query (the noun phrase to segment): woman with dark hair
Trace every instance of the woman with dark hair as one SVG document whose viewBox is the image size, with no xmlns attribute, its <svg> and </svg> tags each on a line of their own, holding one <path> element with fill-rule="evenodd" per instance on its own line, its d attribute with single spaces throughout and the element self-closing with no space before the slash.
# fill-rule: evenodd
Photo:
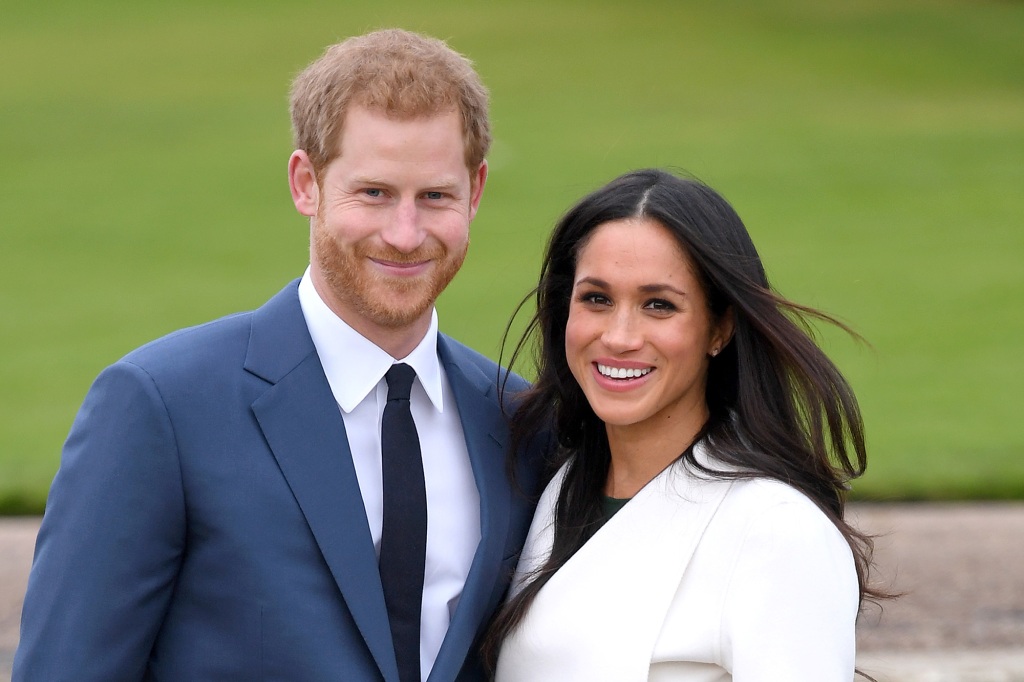
<svg viewBox="0 0 1024 682">
<path fill-rule="evenodd" d="M 844 521 L 844 496 L 849 481 L 862 473 L 866 462 L 862 420 L 851 386 L 808 335 L 807 316 L 842 325 L 826 315 L 788 301 L 773 292 L 747 230 L 731 206 L 708 186 L 655 169 L 628 173 L 581 200 L 557 225 L 549 242 L 536 295 L 537 311 L 514 356 L 538 336 L 538 379 L 515 413 L 512 436 L 520 440 L 553 427 L 558 439 L 557 472 L 540 500 L 510 597 L 485 642 L 499 682 L 630 680 L 849 682 L 854 676 L 855 622 L 862 599 L 878 595 L 868 586 L 871 542 Z"/>
</svg>

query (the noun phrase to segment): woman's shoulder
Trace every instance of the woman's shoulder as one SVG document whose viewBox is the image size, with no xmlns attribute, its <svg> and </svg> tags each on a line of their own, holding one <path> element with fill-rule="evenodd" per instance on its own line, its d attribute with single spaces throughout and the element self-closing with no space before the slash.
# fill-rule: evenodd
<svg viewBox="0 0 1024 682">
<path fill-rule="evenodd" d="M 748 513 L 762 513 L 773 509 L 786 510 L 790 513 L 824 521 L 831 525 L 831 521 L 815 502 L 797 488 L 782 481 L 754 472 L 745 472 L 742 468 L 724 462 L 718 458 L 706 447 L 697 447 L 694 453 L 694 458 L 699 466 L 709 472 L 719 472 L 724 475 L 719 477 L 712 473 L 707 473 L 691 466 L 689 475 L 701 478 L 715 478 L 730 486 L 729 497 L 730 505 L 741 507 Z"/>
<path fill-rule="evenodd" d="M 752 511 L 760 510 L 765 511 L 770 508 L 791 506 L 796 510 L 802 510 L 806 513 L 827 518 L 821 510 L 811 499 L 791 485 L 778 480 L 762 476 L 757 476 L 748 478 L 742 478 L 735 481 L 731 495 L 736 503 L 744 504 Z"/>
<path fill-rule="evenodd" d="M 686 471 L 677 476 L 687 480 L 686 486 L 694 485 L 693 481 L 699 481 L 701 486 L 728 486 L 718 517 L 731 521 L 730 526 L 734 528 L 741 526 L 754 533 L 766 532 L 777 538 L 782 534 L 798 539 L 802 537 L 826 537 L 846 545 L 845 540 L 833 521 L 811 498 L 785 482 L 752 472 L 745 472 L 740 468 L 723 462 L 705 447 L 698 447 L 694 452 L 696 464 L 679 462 L 679 468 Z"/>
<path fill-rule="evenodd" d="M 733 484 L 718 514 L 728 526 L 741 534 L 747 547 L 762 547 L 765 551 L 826 552 L 846 559 L 851 552 L 848 542 L 831 518 L 808 497 L 788 484 L 768 478 L 737 479 Z"/>
</svg>

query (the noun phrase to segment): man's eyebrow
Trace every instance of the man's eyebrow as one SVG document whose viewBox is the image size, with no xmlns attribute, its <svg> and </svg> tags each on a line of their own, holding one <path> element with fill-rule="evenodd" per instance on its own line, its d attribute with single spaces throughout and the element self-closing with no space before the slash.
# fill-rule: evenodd
<svg viewBox="0 0 1024 682">
<path fill-rule="evenodd" d="M 460 187 L 460 183 L 457 178 L 447 177 L 440 177 L 434 182 L 425 183 L 420 191 L 436 191 L 440 190 L 449 191 L 454 191 Z M 349 181 L 351 185 L 370 185 L 390 188 L 394 187 L 394 183 L 377 176 L 365 175 L 357 175 L 351 177 Z"/>
</svg>

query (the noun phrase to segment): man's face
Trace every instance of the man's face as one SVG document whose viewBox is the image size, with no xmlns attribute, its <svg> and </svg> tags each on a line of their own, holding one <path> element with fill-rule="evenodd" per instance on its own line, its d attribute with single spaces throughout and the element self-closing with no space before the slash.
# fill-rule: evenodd
<svg viewBox="0 0 1024 682">
<path fill-rule="evenodd" d="M 406 330 L 425 331 L 434 301 L 459 270 L 468 249 L 470 223 L 477 210 L 487 169 L 483 164 L 472 179 L 465 164 L 461 116 L 456 112 L 409 120 L 389 119 L 385 114 L 357 106 L 348 110 L 340 143 L 341 154 L 322 171 L 317 210 L 311 222 L 311 273 L 315 286 L 330 308 L 350 325 L 371 340 Z"/>
</svg>

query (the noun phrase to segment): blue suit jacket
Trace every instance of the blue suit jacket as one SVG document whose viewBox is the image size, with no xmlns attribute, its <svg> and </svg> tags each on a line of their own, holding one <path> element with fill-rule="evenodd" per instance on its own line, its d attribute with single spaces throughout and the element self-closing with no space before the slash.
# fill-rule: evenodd
<svg viewBox="0 0 1024 682">
<path fill-rule="evenodd" d="M 342 419 L 304 322 L 294 282 L 259 309 L 178 332 L 140 348 L 101 373 L 88 394 L 69 434 L 40 531 L 23 612 L 21 641 L 14 662 L 13 680 L 174 680 L 287 681 L 398 680 L 377 563 Z M 481 502 L 481 542 L 430 680 L 481 679 L 474 643 L 505 593 L 532 514 L 540 452 L 527 453 L 520 476 L 528 495 L 515 492 L 505 476 L 506 421 L 497 402 L 497 365 L 442 334 L 438 351 L 457 401 Z M 512 375 L 508 387 L 521 390 L 526 383 Z"/>
</svg>

